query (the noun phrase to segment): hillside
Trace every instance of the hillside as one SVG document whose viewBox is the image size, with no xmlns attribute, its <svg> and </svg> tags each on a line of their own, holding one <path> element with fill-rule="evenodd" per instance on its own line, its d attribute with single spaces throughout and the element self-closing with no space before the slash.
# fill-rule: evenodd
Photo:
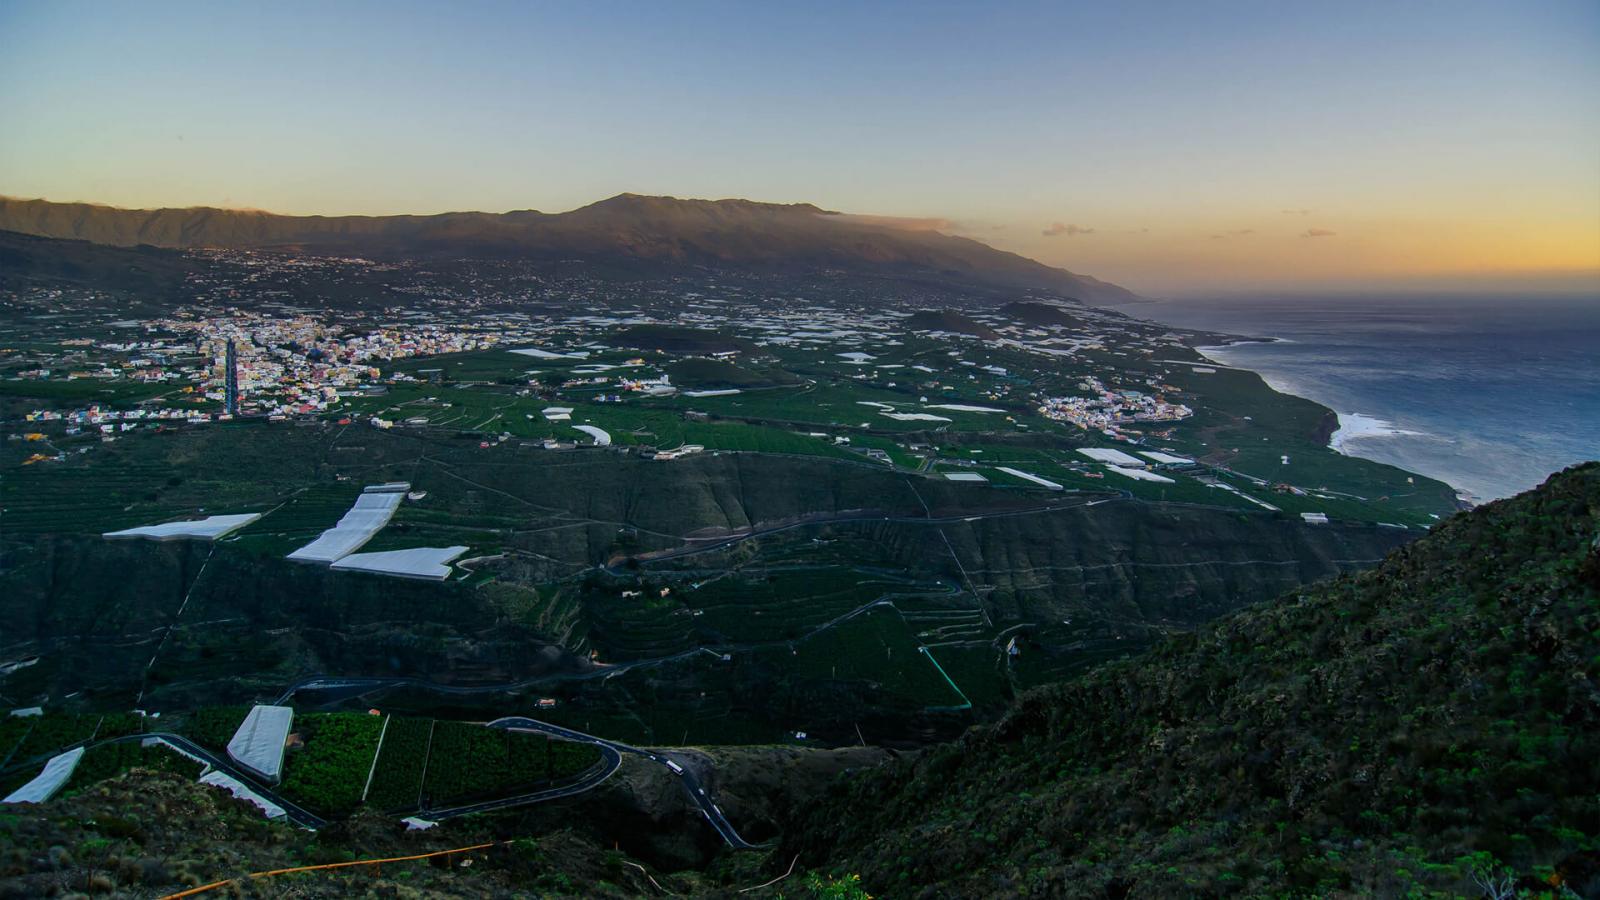
<svg viewBox="0 0 1600 900">
<path fill-rule="evenodd" d="M 80 203 L 61 203 L 0 197 L 0 229 L 121 246 L 262 248 L 385 256 L 517 258 L 667 265 L 721 265 L 783 270 L 840 269 L 863 273 L 934 276 L 1000 287 L 1050 289 L 1092 301 L 1124 301 L 1134 296 L 1122 288 L 995 249 L 971 239 L 886 224 L 883 220 L 832 213 L 808 204 L 783 205 L 737 200 L 706 201 L 624 194 L 568 212 L 551 214 L 530 210 L 503 213 L 462 212 L 425 216 L 285 216 L 260 211 L 205 208 L 134 210 Z"/>
<path fill-rule="evenodd" d="M 0 288 L 15 289 L 34 284 L 55 286 L 68 285 L 115 292 L 134 291 L 146 294 L 164 294 L 178 290 L 191 267 L 180 252 L 145 245 L 129 247 L 97 244 L 84 240 L 64 240 L 0 230 Z"/>
<path fill-rule="evenodd" d="M 1302 589 L 1070 682 L 1026 694 L 1003 720 L 906 762 L 866 772 L 794 816 L 775 859 L 860 874 L 870 891 L 898 896 L 1436 895 L 1484 893 L 1471 879 L 1492 872 L 1542 890 L 1561 882 L 1578 896 L 1600 897 L 1600 555 L 1600 463 L 1559 473 L 1536 491 L 1456 516 L 1373 571 Z"/>
</svg>

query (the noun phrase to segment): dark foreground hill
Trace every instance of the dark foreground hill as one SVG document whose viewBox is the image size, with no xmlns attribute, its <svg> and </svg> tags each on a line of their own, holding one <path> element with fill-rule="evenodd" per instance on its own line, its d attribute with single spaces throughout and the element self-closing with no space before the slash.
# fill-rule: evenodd
<svg viewBox="0 0 1600 900">
<path fill-rule="evenodd" d="M 1561 473 L 1533 492 L 1457 516 L 1366 574 L 1343 577 L 1240 613 L 1072 682 L 1026 694 L 1003 720 L 909 761 L 863 773 L 794 817 L 776 859 L 859 873 L 870 890 L 894 896 L 1387 896 L 1484 895 L 1473 878 L 1509 877 L 1528 890 L 1600 895 L 1600 463 Z"/>
<path fill-rule="evenodd" d="M 0 229 L 121 246 L 260 248 L 397 257 L 481 257 L 647 264 L 735 266 L 779 270 L 835 269 L 861 273 L 928 276 L 1002 287 L 1051 289 L 1090 301 L 1119 302 L 1134 298 L 1126 289 L 999 250 L 973 240 L 875 218 L 838 214 L 807 204 L 775 204 L 738 200 L 706 201 L 624 194 L 568 212 L 551 214 L 528 209 L 500 214 L 466 212 L 424 216 L 287 216 L 258 211 L 203 208 L 132 210 L 80 203 L 57 203 L 0 197 Z"/>
</svg>

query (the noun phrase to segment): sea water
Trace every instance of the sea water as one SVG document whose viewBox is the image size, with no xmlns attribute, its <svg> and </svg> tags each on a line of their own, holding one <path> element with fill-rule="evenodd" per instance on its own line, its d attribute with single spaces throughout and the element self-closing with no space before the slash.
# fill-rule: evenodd
<svg viewBox="0 0 1600 900">
<path fill-rule="evenodd" d="M 1120 307 L 1123 312 L 1172 325 L 1276 340 L 1206 348 L 1203 352 L 1217 363 L 1256 370 L 1276 389 L 1318 401 L 1339 413 L 1341 427 L 1329 444 L 1341 452 L 1391 464 L 1440 479 L 1478 501 L 1508 496 L 1531 487 L 1566 465 L 1600 458 L 1600 297 L 1500 298 L 1450 296 L 1345 296 L 1174 300 Z"/>
</svg>

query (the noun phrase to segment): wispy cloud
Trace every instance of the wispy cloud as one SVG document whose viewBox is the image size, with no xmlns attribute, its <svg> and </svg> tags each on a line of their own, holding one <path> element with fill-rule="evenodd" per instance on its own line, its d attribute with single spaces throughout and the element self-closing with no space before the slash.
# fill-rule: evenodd
<svg viewBox="0 0 1600 900">
<path fill-rule="evenodd" d="M 1247 236 L 1255 233 L 1255 229 L 1237 229 L 1210 235 L 1211 239 L 1218 240 Z"/>
<path fill-rule="evenodd" d="M 935 231 L 960 230 L 960 225 L 948 219 L 933 217 L 909 217 L 855 214 L 836 214 L 835 218 L 863 225 L 913 231 Z"/>
<path fill-rule="evenodd" d="M 1064 235 L 1070 237 L 1080 235 L 1093 234 L 1095 229 L 1077 225 L 1055 222 L 1040 232 L 1045 236 L 1057 236 Z"/>
<path fill-rule="evenodd" d="M 1336 232 L 1330 230 L 1319 228 L 1311 228 L 1301 233 L 1301 238 L 1318 238 L 1335 236 Z"/>
<path fill-rule="evenodd" d="M 1289 215 L 1298 215 L 1303 216 L 1311 214 L 1312 210 L 1304 208 L 1287 208 L 1280 211 L 1282 214 Z"/>
</svg>

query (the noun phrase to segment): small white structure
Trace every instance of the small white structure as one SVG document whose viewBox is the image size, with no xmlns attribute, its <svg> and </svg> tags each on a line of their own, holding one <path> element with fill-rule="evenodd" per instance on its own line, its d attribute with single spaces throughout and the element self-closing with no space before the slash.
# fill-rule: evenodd
<svg viewBox="0 0 1600 900">
<path fill-rule="evenodd" d="M 575 425 L 574 428 L 587 434 L 594 438 L 595 446 L 608 446 L 612 444 L 612 439 L 608 432 L 598 427 L 591 425 Z"/>
<path fill-rule="evenodd" d="M 1329 524 L 1328 516 L 1324 513 L 1320 512 L 1301 512 L 1301 517 L 1305 523 L 1309 524 L 1324 525 Z"/>
<path fill-rule="evenodd" d="M 85 748 L 80 747 L 57 755 L 49 760 L 40 774 L 2 799 L 0 803 L 42 803 L 50 799 L 68 782 L 85 752 Z"/>
<path fill-rule="evenodd" d="M 566 407 L 550 407 L 543 410 L 542 414 L 547 421 L 569 421 L 574 408 Z"/>
<path fill-rule="evenodd" d="M 386 525 L 405 497 L 404 488 L 397 490 L 384 490 L 380 492 L 365 492 L 356 498 L 356 502 L 334 527 L 326 530 L 312 542 L 290 553 L 287 558 L 299 562 L 330 564 L 356 551 Z"/>
<path fill-rule="evenodd" d="M 1150 459 L 1159 464 L 1180 465 L 1193 464 L 1194 460 L 1187 458 L 1157 451 L 1138 451 L 1139 454 Z"/>
<path fill-rule="evenodd" d="M 248 801 L 261 809 L 267 819 L 276 819 L 285 816 L 285 810 L 277 804 L 273 803 L 237 779 L 218 770 L 212 770 L 198 778 L 201 783 L 221 788 L 231 793 L 234 797 Z"/>
<path fill-rule="evenodd" d="M 245 769 L 271 783 L 277 783 L 281 775 L 285 745 L 293 720 L 293 707 L 266 705 L 257 705 L 252 708 L 226 747 L 229 757 Z"/>
<path fill-rule="evenodd" d="M 975 483 L 988 482 L 987 478 L 981 474 L 973 472 L 954 472 L 944 474 L 947 480 L 959 482 Z"/>
<path fill-rule="evenodd" d="M 997 466 L 998 470 L 1009 475 L 1040 485 L 1050 490 L 1059 491 L 1064 489 L 1063 485 L 1011 467 Z"/>
<path fill-rule="evenodd" d="M 452 546 L 441 548 L 413 548 L 400 550 L 351 554 L 332 563 L 330 569 L 341 571 L 353 571 L 429 580 L 443 580 L 449 577 L 452 571 L 450 563 L 467 551 L 467 546 Z"/>
<path fill-rule="evenodd" d="M 1119 450 L 1108 448 L 1078 448 L 1076 452 L 1094 460 L 1112 465 L 1139 468 L 1146 466 L 1146 462 Z"/>
<path fill-rule="evenodd" d="M 1107 469 L 1114 473 L 1136 480 L 1164 483 L 1175 483 L 1174 479 L 1141 469 L 1136 469 L 1113 465 L 1108 465 Z"/>
<path fill-rule="evenodd" d="M 191 539 L 204 540 L 216 540 L 259 519 L 260 513 L 218 515 L 197 519 L 142 526 L 102 534 L 102 538 L 113 539 L 144 538 L 160 541 Z"/>
<path fill-rule="evenodd" d="M 557 359 L 569 359 L 580 360 L 588 358 L 590 354 L 586 351 L 576 351 L 568 353 L 559 353 L 531 347 L 530 348 L 512 349 L 511 353 L 527 356 L 538 359 L 552 360 Z"/>
</svg>

